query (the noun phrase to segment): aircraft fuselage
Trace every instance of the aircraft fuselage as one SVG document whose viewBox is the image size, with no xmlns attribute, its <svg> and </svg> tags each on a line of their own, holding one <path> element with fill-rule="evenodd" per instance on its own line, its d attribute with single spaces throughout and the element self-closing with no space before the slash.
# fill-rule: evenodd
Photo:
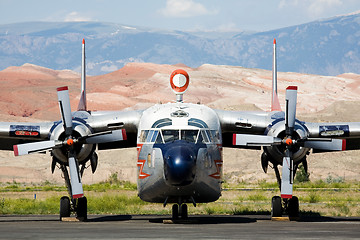
<svg viewBox="0 0 360 240">
<path fill-rule="evenodd" d="M 217 114 L 211 109 L 203 105 L 177 102 L 165 104 L 156 105 L 144 111 L 140 121 L 137 141 L 138 155 L 138 192 L 141 199 L 148 202 L 165 203 L 186 203 L 188 202 L 199 203 L 216 201 L 221 196 L 222 158 L 222 144 L 220 123 Z"/>
</svg>

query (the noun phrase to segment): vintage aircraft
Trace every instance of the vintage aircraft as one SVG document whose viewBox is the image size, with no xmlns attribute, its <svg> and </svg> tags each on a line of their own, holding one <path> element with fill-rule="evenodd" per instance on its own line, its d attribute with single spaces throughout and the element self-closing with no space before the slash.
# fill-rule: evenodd
<svg viewBox="0 0 360 240">
<path fill-rule="evenodd" d="M 170 76 L 170 84 L 176 96 L 176 102 L 155 105 L 144 110 L 134 111 L 119 111 L 95 112 L 87 111 L 86 100 L 85 61 L 85 43 L 83 39 L 82 64 L 82 89 L 80 102 L 77 111 L 71 113 L 68 87 L 57 88 L 61 120 L 54 122 L 30 123 L 0 122 L 0 149 L 7 150 L 13 149 L 16 156 L 50 150 L 52 157 L 52 173 L 57 165 L 62 170 L 70 197 L 65 196 L 60 199 L 60 218 L 70 216 L 71 212 L 76 212 L 77 217 L 87 218 L 87 202 L 83 189 L 81 179 L 86 166 L 90 165 L 93 173 L 96 171 L 98 160 L 95 150 L 110 149 L 126 147 L 138 147 L 138 194 L 141 199 L 148 202 L 162 203 L 165 207 L 168 203 L 173 203 L 172 214 L 173 219 L 188 217 L 187 203 L 197 204 L 216 201 L 221 195 L 222 171 L 222 147 L 234 147 L 263 149 L 261 160 L 263 170 L 267 172 L 268 165 L 272 163 L 281 191 L 281 196 L 272 197 L 272 216 L 280 216 L 285 213 L 291 216 L 299 216 L 299 202 L 297 197 L 293 196 L 292 185 L 297 166 L 302 163 L 306 166 L 306 157 L 310 150 L 319 151 L 338 151 L 359 148 L 351 143 L 351 139 L 347 142 L 342 139 L 351 138 L 360 139 L 360 123 L 310 123 L 296 120 L 297 87 L 291 86 L 286 89 L 286 112 L 281 111 L 277 95 L 276 64 L 276 43 L 274 39 L 273 87 L 272 112 L 252 112 L 215 110 L 203 105 L 183 102 L 183 95 L 189 85 L 189 74 L 182 70 L 175 70 Z M 282 165 L 282 179 L 277 168 Z"/>
</svg>

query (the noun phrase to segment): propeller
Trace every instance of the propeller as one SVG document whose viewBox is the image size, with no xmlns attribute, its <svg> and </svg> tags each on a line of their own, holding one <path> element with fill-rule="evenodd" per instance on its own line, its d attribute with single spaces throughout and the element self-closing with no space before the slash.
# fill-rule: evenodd
<svg viewBox="0 0 360 240">
<path fill-rule="evenodd" d="M 284 145 L 291 153 L 291 146 L 298 146 L 308 148 L 312 148 L 321 150 L 336 151 L 340 151 L 345 150 L 346 144 L 346 140 L 342 139 L 320 138 L 311 138 L 293 139 L 296 117 L 297 91 L 297 86 L 289 86 L 286 90 L 285 122 L 285 137 L 281 139 L 281 138 L 265 135 L 241 134 L 233 134 L 233 145 L 254 147 L 252 146 L 264 146 L 266 147 L 278 145 Z M 285 151 L 285 156 L 288 156 L 287 151 Z"/>
<path fill-rule="evenodd" d="M 285 150 L 283 156 L 282 167 L 281 194 L 282 198 L 292 198 L 292 187 L 294 172 L 294 161 L 293 159 L 294 151 L 298 151 L 298 147 L 310 148 L 327 151 L 341 151 L 346 149 L 346 140 L 342 139 L 316 138 L 309 138 L 307 137 L 293 140 L 294 136 L 296 117 L 297 93 L 297 86 L 289 86 L 286 90 L 285 120 L 285 136 L 283 139 L 276 137 L 264 135 L 238 134 L 234 134 L 233 139 L 233 145 L 246 146 L 258 146 L 269 147 L 279 145 L 285 146 Z"/>
<path fill-rule="evenodd" d="M 289 86 L 286 90 L 286 97 L 285 122 L 286 134 L 290 136 L 292 136 L 294 130 L 296 115 L 297 94 L 297 87 L 295 86 Z"/>
<path fill-rule="evenodd" d="M 65 140 L 62 141 L 58 140 L 51 140 L 15 145 L 13 147 L 15 156 L 25 155 L 36 152 L 41 152 L 47 150 L 59 148 L 64 148 L 66 149 L 70 174 L 71 192 L 74 199 L 83 197 L 84 194 L 79 169 L 79 163 L 76 157 L 75 146 L 79 144 L 94 144 L 125 140 L 127 139 L 125 129 L 113 130 L 90 134 L 85 136 L 77 137 L 73 136 L 73 121 L 72 117 L 68 87 L 63 87 L 57 88 L 58 101 L 65 134 Z"/>
</svg>

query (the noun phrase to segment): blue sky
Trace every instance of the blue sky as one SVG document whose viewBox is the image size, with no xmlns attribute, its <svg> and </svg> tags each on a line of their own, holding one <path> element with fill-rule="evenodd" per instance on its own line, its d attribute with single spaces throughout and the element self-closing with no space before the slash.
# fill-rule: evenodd
<svg viewBox="0 0 360 240">
<path fill-rule="evenodd" d="M 141 26 L 162 29 L 198 31 L 240 31 L 244 30 L 263 31 L 309 22 L 315 20 L 351 13 L 360 10 L 360 0 L 221 0 L 104 0 L 63 0 L 59 1 L 51 0 L 0 0 L 0 24 L 4 24 L 31 21 L 88 21 L 111 22 L 132 26 Z"/>
</svg>

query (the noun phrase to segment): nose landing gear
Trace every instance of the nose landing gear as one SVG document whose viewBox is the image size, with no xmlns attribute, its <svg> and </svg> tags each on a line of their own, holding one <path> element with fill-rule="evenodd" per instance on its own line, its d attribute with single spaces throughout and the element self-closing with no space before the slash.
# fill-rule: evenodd
<svg viewBox="0 0 360 240">
<path fill-rule="evenodd" d="M 185 219 L 189 218 L 188 217 L 188 209 L 187 204 L 183 204 L 179 205 L 180 204 L 174 204 L 172 207 L 172 220 Z"/>
</svg>

